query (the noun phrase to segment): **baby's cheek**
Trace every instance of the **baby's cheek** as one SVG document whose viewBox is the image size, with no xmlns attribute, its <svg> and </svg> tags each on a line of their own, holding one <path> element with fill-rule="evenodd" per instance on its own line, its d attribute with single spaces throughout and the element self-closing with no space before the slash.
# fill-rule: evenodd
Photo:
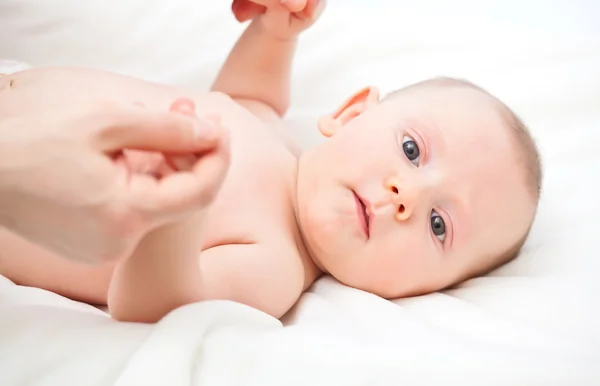
<svg viewBox="0 0 600 386">
<path fill-rule="evenodd" d="M 409 275 L 419 270 L 424 261 L 424 238 L 413 231 L 408 229 L 400 229 L 395 234 L 391 234 L 387 241 L 385 257 L 387 268 L 394 271 Z"/>
</svg>

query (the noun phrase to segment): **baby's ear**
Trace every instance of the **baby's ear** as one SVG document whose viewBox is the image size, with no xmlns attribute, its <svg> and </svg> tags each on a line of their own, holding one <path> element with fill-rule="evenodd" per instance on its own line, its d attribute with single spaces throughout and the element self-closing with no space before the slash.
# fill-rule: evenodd
<svg viewBox="0 0 600 386">
<path fill-rule="evenodd" d="M 324 116 L 320 118 L 318 124 L 319 130 L 324 136 L 329 137 L 333 135 L 339 128 L 348 122 L 379 102 L 379 92 L 377 88 L 369 86 L 362 89 L 355 93 L 342 104 L 333 114 Z"/>
</svg>

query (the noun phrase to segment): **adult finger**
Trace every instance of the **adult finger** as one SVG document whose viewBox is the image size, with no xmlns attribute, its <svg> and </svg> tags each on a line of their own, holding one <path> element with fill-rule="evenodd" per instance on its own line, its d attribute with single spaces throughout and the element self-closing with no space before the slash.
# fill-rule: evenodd
<svg viewBox="0 0 600 386">
<path fill-rule="evenodd" d="M 173 155 L 165 154 L 165 161 L 169 166 L 170 169 L 174 171 L 190 171 L 198 160 L 198 157 L 194 155 Z M 177 100 L 170 106 L 170 110 L 194 118 L 196 117 L 195 106 L 194 102 L 192 100 L 182 98 Z M 220 125 L 220 117 L 211 117 L 207 116 L 205 119 L 218 126 Z"/>
<path fill-rule="evenodd" d="M 95 143 L 102 151 L 117 151 L 125 148 L 183 154 L 203 152 L 214 148 L 218 142 L 221 132 L 217 126 L 209 120 L 188 116 L 172 111 L 164 112 L 150 110 L 132 106 L 118 106 L 96 108 L 90 116 L 100 128 L 96 134 Z"/>
<path fill-rule="evenodd" d="M 227 140 L 222 139 L 218 147 L 202 156 L 191 171 L 185 172 L 178 171 L 171 173 L 163 178 L 159 179 L 146 175 L 133 175 L 129 177 L 130 204 L 135 208 L 146 218 L 148 222 L 156 226 L 166 222 L 175 220 L 182 216 L 202 209 L 212 201 L 219 190 L 229 168 L 229 149 Z"/>
</svg>

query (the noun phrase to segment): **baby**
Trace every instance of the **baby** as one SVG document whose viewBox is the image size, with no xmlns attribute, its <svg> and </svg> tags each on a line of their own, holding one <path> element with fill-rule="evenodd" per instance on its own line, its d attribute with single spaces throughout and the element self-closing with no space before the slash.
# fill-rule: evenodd
<svg viewBox="0 0 600 386">
<path fill-rule="evenodd" d="M 318 120 L 318 130 L 329 140 L 303 152 L 289 138 L 283 118 L 289 104 L 290 70 L 297 35 L 316 20 L 324 3 L 313 12 L 291 13 L 281 6 L 272 6 L 250 23 L 230 54 L 210 92 L 199 94 L 105 72 L 75 69 L 33 69 L 0 78 L 0 117 L 18 113 L 24 107 L 102 100 L 139 104 L 152 109 L 168 109 L 171 101 L 184 94 L 190 99 L 181 99 L 173 108 L 185 114 L 216 115 L 215 128 L 221 144 L 213 151 L 195 158 L 139 152 L 127 153 L 125 161 L 133 171 L 159 175 L 194 166 L 206 169 L 207 200 L 192 218 L 159 226 L 143 238 L 132 255 L 111 264 L 96 267 L 70 262 L 3 230 L 0 234 L 0 272 L 18 284 L 47 289 L 79 301 L 108 305 L 111 316 L 121 321 L 154 322 L 181 305 L 212 299 L 227 299 L 248 305 L 280 318 L 321 274 L 328 274 L 347 285 L 387 298 L 412 296 L 440 290 L 494 269 L 515 257 L 526 239 L 535 214 L 540 190 L 541 170 L 535 144 L 519 119 L 498 99 L 466 81 L 444 78 L 428 80 L 396 91 L 381 99 L 377 88 L 367 87 L 350 96 L 336 111 Z"/>
</svg>

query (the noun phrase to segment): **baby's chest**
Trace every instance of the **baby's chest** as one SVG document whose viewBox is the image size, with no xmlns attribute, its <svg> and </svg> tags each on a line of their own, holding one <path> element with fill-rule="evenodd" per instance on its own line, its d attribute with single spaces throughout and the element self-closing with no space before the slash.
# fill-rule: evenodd
<svg viewBox="0 0 600 386">
<path fill-rule="evenodd" d="M 293 200 L 296 160 L 279 141 L 267 132 L 241 132 L 244 128 L 231 128 L 231 162 L 229 172 L 218 195 L 209 209 L 205 248 L 225 243 L 278 243 L 292 241 L 297 228 L 293 206 Z"/>
</svg>

